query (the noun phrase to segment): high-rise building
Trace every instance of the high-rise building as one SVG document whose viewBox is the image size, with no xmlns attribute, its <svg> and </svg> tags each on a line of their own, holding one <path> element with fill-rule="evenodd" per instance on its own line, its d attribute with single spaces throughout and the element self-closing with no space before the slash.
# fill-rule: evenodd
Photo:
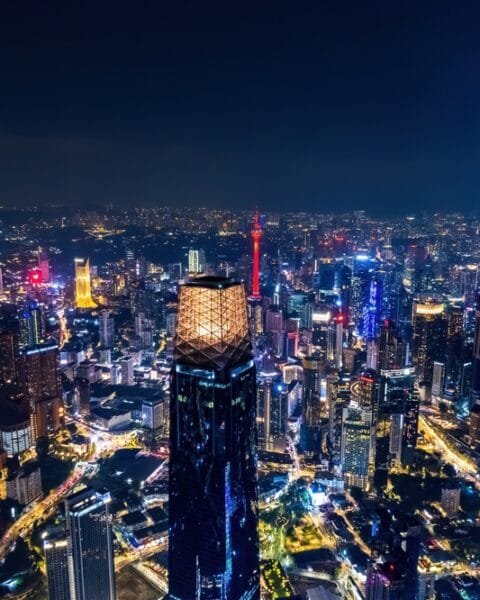
<svg viewBox="0 0 480 600">
<path fill-rule="evenodd" d="M 24 395 L 19 387 L 13 384 L 5 384 L 0 387 L 0 446 L 8 457 L 17 457 L 33 447 L 35 442 L 32 432 L 31 413 L 29 405 Z"/>
<path fill-rule="evenodd" d="M 303 359 L 303 372 L 304 376 L 303 395 L 303 418 L 301 427 L 300 444 L 302 450 L 307 457 L 311 458 L 315 458 L 319 456 L 321 450 L 323 423 L 328 423 L 328 415 L 326 399 L 326 381 L 325 364 L 323 360 L 316 356 L 310 356 Z"/>
<path fill-rule="evenodd" d="M 51 277 L 48 256 L 47 252 L 43 249 L 39 247 L 37 256 L 38 262 L 38 267 L 41 273 L 41 279 L 44 284 L 50 283 Z"/>
<path fill-rule="evenodd" d="M 414 451 L 417 445 L 418 433 L 419 409 L 420 403 L 417 391 L 411 390 L 409 394 L 404 398 L 403 407 L 403 412 L 402 447 L 401 458 L 403 466 L 408 466 L 412 464 L 414 456 Z"/>
<path fill-rule="evenodd" d="M 134 385 L 134 361 L 133 357 L 129 356 L 123 356 L 119 361 L 121 368 L 121 383 L 125 385 Z"/>
<path fill-rule="evenodd" d="M 19 342 L 22 347 L 28 347 L 36 345 L 40 343 L 44 336 L 44 319 L 42 311 L 40 307 L 37 303 L 33 302 L 26 305 L 19 313 Z"/>
<path fill-rule="evenodd" d="M 369 489 L 373 480 L 375 469 L 376 445 L 376 431 L 378 415 L 380 387 L 378 378 L 374 372 L 368 370 L 361 374 L 358 380 L 353 387 L 354 391 L 351 404 L 343 410 L 341 461 L 343 474 L 347 485 L 358 486 L 365 490 Z"/>
<path fill-rule="evenodd" d="M 272 378 L 267 376 L 259 376 L 256 387 L 257 403 L 256 415 L 257 433 L 257 443 L 259 448 L 269 450 L 272 442 L 271 421 L 272 397 Z"/>
<path fill-rule="evenodd" d="M 234 600 L 259 598 L 259 559 L 258 552 L 255 435 L 255 372 L 249 335 L 244 286 L 230 279 L 218 277 L 202 277 L 181 285 L 171 393 L 170 418 L 169 596 L 178 600 L 206 599 Z"/>
<path fill-rule="evenodd" d="M 111 498 L 109 493 L 101 493 L 87 488 L 68 497 L 65 502 L 66 521 L 69 539 L 69 574 L 70 584 L 73 591 L 72 596 L 76 600 L 91 600 L 95 599 L 110 600 L 115 600 L 116 596 L 115 588 L 113 542 L 109 506 Z"/>
<path fill-rule="evenodd" d="M 480 291 L 478 289 L 476 299 L 475 328 L 472 363 L 472 394 L 474 401 L 480 400 Z"/>
<path fill-rule="evenodd" d="M 82 309 L 95 308 L 97 305 L 92 298 L 91 293 L 91 280 L 89 258 L 75 258 L 75 307 Z"/>
<path fill-rule="evenodd" d="M 442 507 L 446 514 L 450 518 L 455 517 L 458 513 L 460 506 L 461 490 L 460 486 L 457 482 L 453 481 L 449 481 L 443 486 L 441 494 L 441 503 Z"/>
<path fill-rule="evenodd" d="M 259 220 L 259 216 L 256 212 L 251 233 L 251 235 L 253 242 L 253 262 L 252 285 L 252 296 L 257 298 L 260 297 L 260 243 L 263 236 L 263 232 Z"/>
<path fill-rule="evenodd" d="M 350 406 L 343 408 L 341 455 L 341 464 L 345 482 L 349 486 L 354 486 L 359 487 L 364 490 L 368 490 L 371 482 L 369 463 L 371 440 L 371 430 L 370 415 L 366 413 L 356 404 L 351 404 Z"/>
<path fill-rule="evenodd" d="M 114 345 L 114 320 L 109 311 L 105 309 L 100 312 L 99 319 L 99 329 L 100 345 L 102 349 L 108 348 L 112 348 Z"/>
<path fill-rule="evenodd" d="M 10 331 L 6 331 L 0 332 L 0 384 L 10 383 L 15 381 L 18 373 L 18 355 L 19 345 L 18 334 L 14 331 Z"/>
<path fill-rule="evenodd" d="M 55 532 L 47 533 L 47 536 L 43 543 L 43 548 L 45 559 L 46 572 L 48 595 L 48 600 L 73 600 L 71 594 L 70 583 L 68 575 L 68 559 L 69 555 L 68 540 L 65 533 Z"/>
<path fill-rule="evenodd" d="M 343 409 L 348 405 L 350 398 L 350 377 L 343 373 L 338 374 L 334 372 L 327 376 L 327 396 L 329 408 L 328 446 L 332 462 L 337 465 L 340 463 L 341 452 Z"/>
<path fill-rule="evenodd" d="M 55 432 L 60 428 L 62 415 L 61 396 L 58 373 L 58 348 L 56 344 L 43 344 L 24 349 L 21 353 L 20 358 L 21 368 L 19 378 L 31 408 L 33 420 L 33 427 L 35 438 L 47 436 Z"/>
<path fill-rule="evenodd" d="M 433 377 L 433 366 L 435 361 L 443 362 L 445 358 L 447 330 L 447 321 L 444 310 L 444 304 L 432 299 L 415 300 L 413 306 L 413 364 L 416 365 L 418 381 L 431 386 Z"/>
<path fill-rule="evenodd" d="M 205 254 L 204 250 L 200 249 L 196 250 L 194 249 L 190 249 L 188 255 L 188 270 L 191 275 L 200 274 L 205 272 L 206 268 L 206 261 Z"/>
<path fill-rule="evenodd" d="M 391 320 L 385 320 L 380 330 L 378 365 L 379 370 L 403 369 L 406 365 L 406 345 L 402 339 L 397 333 L 396 329 L 395 322 Z"/>
<path fill-rule="evenodd" d="M 33 461 L 29 461 L 20 467 L 16 466 L 11 469 L 6 482 L 7 497 L 25 506 L 30 504 L 42 495 L 42 487 L 40 467 L 39 464 Z"/>
</svg>

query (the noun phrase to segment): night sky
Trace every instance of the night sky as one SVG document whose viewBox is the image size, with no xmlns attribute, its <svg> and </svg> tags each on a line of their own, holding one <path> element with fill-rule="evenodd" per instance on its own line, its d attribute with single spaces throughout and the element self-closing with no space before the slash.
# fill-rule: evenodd
<svg viewBox="0 0 480 600">
<path fill-rule="evenodd" d="M 112 202 L 121 205 L 186 205 L 320 211 L 363 209 L 376 213 L 418 210 L 479 209 L 480 179 L 480 2 L 455 0 L 270 2 L 149 1 L 0 1 L 0 203 L 21 205 L 57 203 L 81 205 Z"/>
</svg>

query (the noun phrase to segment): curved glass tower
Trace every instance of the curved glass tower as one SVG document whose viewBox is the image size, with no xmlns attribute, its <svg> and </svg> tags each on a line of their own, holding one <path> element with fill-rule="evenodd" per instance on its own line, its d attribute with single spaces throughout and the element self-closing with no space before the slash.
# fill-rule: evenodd
<svg viewBox="0 0 480 600">
<path fill-rule="evenodd" d="M 170 421 L 169 580 L 170 598 L 181 600 L 243 600 L 259 598 L 255 429 L 255 373 L 248 327 L 244 285 L 227 278 L 213 277 L 198 277 L 181 287 L 171 392 Z"/>
</svg>

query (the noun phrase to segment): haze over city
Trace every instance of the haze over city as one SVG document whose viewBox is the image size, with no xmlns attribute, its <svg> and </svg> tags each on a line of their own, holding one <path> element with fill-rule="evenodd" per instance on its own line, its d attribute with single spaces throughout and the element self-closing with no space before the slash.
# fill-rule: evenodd
<svg viewBox="0 0 480 600">
<path fill-rule="evenodd" d="M 22 600 L 457 600 L 480 599 L 480 214 L 478 208 L 478 80 L 480 10 L 476 3 L 284 2 L 241 3 L 5 2 L 0 7 L 0 367 L 0 598 Z"/>
</svg>

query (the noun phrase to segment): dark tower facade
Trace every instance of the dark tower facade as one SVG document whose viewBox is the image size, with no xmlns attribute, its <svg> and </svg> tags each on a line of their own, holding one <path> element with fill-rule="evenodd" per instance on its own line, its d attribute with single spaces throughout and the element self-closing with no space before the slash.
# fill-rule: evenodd
<svg viewBox="0 0 480 600">
<path fill-rule="evenodd" d="M 249 335 L 244 286 L 228 278 L 212 277 L 198 277 L 181 287 L 175 347 L 175 359 L 172 377 L 170 415 L 169 597 L 178 600 L 247 600 L 259 598 L 259 557 L 258 553 L 255 430 L 256 407 L 255 372 Z"/>
<path fill-rule="evenodd" d="M 474 402 L 480 399 L 480 290 L 478 290 L 476 297 L 475 329 L 474 339 L 472 369 L 472 384 L 473 400 Z"/>
<path fill-rule="evenodd" d="M 109 506 L 111 499 L 109 493 L 102 493 L 96 492 L 89 487 L 70 496 L 65 501 L 65 510 L 69 539 L 69 548 L 70 558 L 68 562 L 70 587 L 74 590 L 74 600 L 91 600 L 95 599 L 110 600 L 116 600 L 113 545 L 112 533 Z"/>
</svg>

